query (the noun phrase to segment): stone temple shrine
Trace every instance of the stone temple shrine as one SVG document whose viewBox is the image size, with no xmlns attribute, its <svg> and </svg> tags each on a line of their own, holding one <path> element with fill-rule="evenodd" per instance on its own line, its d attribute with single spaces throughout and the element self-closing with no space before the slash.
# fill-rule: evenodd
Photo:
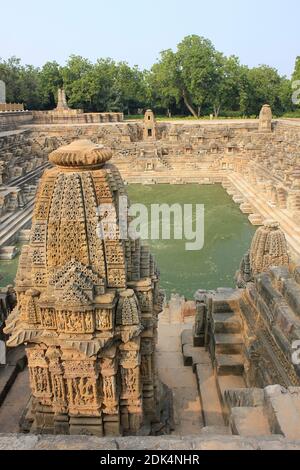
<svg viewBox="0 0 300 470">
<path fill-rule="evenodd" d="M 109 161 L 112 155 L 111 150 L 87 140 L 78 140 L 49 154 L 54 167 L 45 171 L 40 183 L 35 205 L 30 242 L 22 251 L 16 283 L 17 307 L 9 317 L 6 330 L 10 335 L 8 346 L 26 345 L 32 393 L 33 430 L 40 433 L 111 435 L 136 434 L 145 423 L 160 422 L 159 404 L 160 386 L 157 378 L 155 352 L 157 321 L 158 313 L 163 309 L 156 266 L 148 248 L 135 241 L 119 239 L 118 197 L 125 194 L 123 183 L 118 171 Z M 110 225 L 98 209 L 107 204 L 111 205 L 117 226 L 115 239 L 104 236 Z"/>
</svg>

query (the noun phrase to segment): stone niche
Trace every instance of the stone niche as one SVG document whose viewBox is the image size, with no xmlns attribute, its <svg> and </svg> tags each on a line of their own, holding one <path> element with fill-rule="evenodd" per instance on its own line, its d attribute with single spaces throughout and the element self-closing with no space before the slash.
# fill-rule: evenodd
<svg viewBox="0 0 300 470">
<path fill-rule="evenodd" d="M 154 260 L 147 247 L 141 245 L 140 240 L 121 240 L 118 207 L 119 196 L 126 196 L 122 180 L 116 167 L 108 163 L 113 154 L 110 149 L 86 140 L 78 140 L 51 153 L 49 158 L 54 167 L 45 171 L 40 183 L 36 199 L 29 245 L 23 247 L 16 280 L 17 306 L 8 317 L 5 332 L 10 335 L 8 342 L 10 348 L 26 343 L 32 393 L 32 432 L 66 434 L 121 435 L 151 432 L 151 423 L 159 427 L 162 413 L 161 394 L 164 390 L 157 377 L 155 352 L 156 348 L 158 315 L 162 309 L 163 295 L 159 288 L 158 272 Z M 110 233 L 111 221 L 115 228 L 114 234 Z"/>
</svg>

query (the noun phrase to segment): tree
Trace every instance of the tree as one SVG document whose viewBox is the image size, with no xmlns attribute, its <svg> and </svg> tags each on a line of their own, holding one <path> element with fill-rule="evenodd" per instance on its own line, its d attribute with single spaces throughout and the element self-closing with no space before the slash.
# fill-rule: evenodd
<svg viewBox="0 0 300 470">
<path fill-rule="evenodd" d="M 243 70 L 239 62 L 239 59 L 235 56 L 226 57 L 220 56 L 219 78 L 216 82 L 216 88 L 213 100 L 213 107 L 215 118 L 219 115 L 221 108 L 225 110 L 239 110 L 241 103 L 241 96 L 243 92 Z"/>
<path fill-rule="evenodd" d="M 215 49 L 211 42 L 207 39 L 194 35 L 185 38 L 178 46 L 177 59 L 178 57 L 178 67 L 181 78 L 181 91 L 184 102 L 191 113 L 196 117 L 200 116 L 203 105 L 207 103 L 211 103 L 216 91 L 220 78 L 221 56 Z"/>
<path fill-rule="evenodd" d="M 15 57 L 11 57 L 6 61 L 0 61 L 0 77 L 6 84 L 6 88 L 7 94 L 6 98 L 8 102 L 23 103 L 27 109 L 39 109 L 41 105 L 39 93 L 38 89 L 39 85 L 39 70 L 31 65 L 22 66 L 21 60 Z"/>
<path fill-rule="evenodd" d="M 130 115 L 130 110 L 139 108 L 144 106 L 147 100 L 147 92 L 144 72 L 140 71 L 137 66 L 131 67 L 125 62 L 121 62 L 116 65 L 116 73 L 114 79 L 114 89 L 116 96 L 118 96 L 120 104 L 120 110 L 125 111 Z"/>
<path fill-rule="evenodd" d="M 177 51 L 167 50 L 161 53 L 160 61 L 152 67 L 152 74 L 151 78 L 152 84 L 160 98 L 161 103 L 169 108 L 175 100 L 177 106 L 182 99 L 186 107 L 194 117 L 199 117 L 205 104 L 211 105 L 214 96 L 218 85 L 220 81 L 221 54 L 217 52 L 210 41 L 204 38 L 194 35 L 185 38 L 177 47 Z"/>
<path fill-rule="evenodd" d="M 137 66 L 131 67 L 125 62 L 116 62 L 111 59 L 100 58 L 94 63 L 78 55 L 71 55 L 63 67 L 54 61 L 45 63 L 41 69 L 28 65 L 22 65 L 20 59 L 13 57 L 5 61 L 0 59 L 0 77 L 6 84 L 8 102 L 23 102 L 28 109 L 52 109 L 56 106 L 57 88 L 64 86 L 70 106 L 90 112 L 119 111 L 130 113 L 138 109 L 150 106 L 159 112 L 166 111 L 168 115 L 190 112 L 195 118 L 204 113 L 213 113 L 217 117 L 222 112 L 236 112 L 245 116 L 258 115 L 263 104 L 267 103 L 271 105 L 275 114 L 280 115 L 295 108 L 292 101 L 292 95 L 298 99 L 300 86 L 294 89 L 290 80 L 279 75 L 276 69 L 263 65 L 253 68 L 241 65 L 238 58 L 234 56 L 227 57 L 217 51 L 209 40 L 195 34 L 184 38 L 178 45 L 176 51 L 169 49 L 161 52 L 159 60 L 153 65 L 150 71 L 142 71 Z M 300 80 L 300 57 L 297 57 L 292 81 L 295 85 Z"/>
<path fill-rule="evenodd" d="M 21 60 L 14 56 L 5 61 L 0 59 L 0 79 L 6 83 L 6 98 L 7 102 L 15 103 L 20 102 L 21 87 L 20 78 Z"/>
<path fill-rule="evenodd" d="M 93 64 L 89 60 L 77 55 L 71 55 L 67 62 L 66 66 L 61 69 L 61 73 L 65 90 L 70 106 L 76 108 L 82 108 L 87 110 L 91 110 L 92 104 L 91 92 L 90 88 L 92 80 Z"/>
<path fill-rule="evenodd" d="M 278 98 L 282 79 L 278 74 L 277 70 L 266 65 L 262 65 L 248 70 L 248 77 L 250 85 L 251 97 L 248 111 L 249 113 L 258 115 L 261 108 L 264 104 L 269 104 L 275 113 L 277 113 L 278 107 Z"/>
<path fill-rule="evenodd" d="M 178 66 L 176 55 L 171 49 L 160 52 L 161 58 L 159 62 L 153 65 L 150 73 L 147 78 L 151 92 L 152 107 L 161 107 L 167 110 L 169 116 L 170 115 L 170 111 L 174 104 L 177 106 L 182 98 L 182 80 Z"/>
<path fill-rule="evenodd" d="M 292 102 L 294 106 L 296 105 L 300 105 L 300 56 L 297 56 L 295 64 L 295 68 L 292 77 L 292 91 L 293 89 L 292 98 Z"/>
<path fill-rule="evenodd" d="M 63 81 L 62 72 L 61 68 L 57 62 L 53 61 L 54 62 L 48 62 L 44 65 L 40 71 L 39 76 L 39 91 L 42 104 L 45 109 L 52 109 L 55 107 L 57 99 L 57 90 L 63 86 Z"/>
</svg>

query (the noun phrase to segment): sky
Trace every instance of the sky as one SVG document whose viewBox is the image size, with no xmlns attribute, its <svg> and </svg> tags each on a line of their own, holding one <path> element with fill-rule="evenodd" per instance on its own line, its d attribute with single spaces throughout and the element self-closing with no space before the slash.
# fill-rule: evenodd
<svg viewBox="0 0 300 470">
<path fill-rule="evenodd" d="M 237 55 L 242 63 L 251 67 L 264 64 L 277 68 L 282 75 L 290 76 L 293 71 L 296 56 L 300 55 L 300 37 L 299 32 L 300 0 L 105 0 L 0 0 L 0 56 L 3 60 L 13 55 L 22 59 L 23 63 L 41 66 L 49 60 L 55 60 L 63 65 L 70 54 L 79 54 L 93 61 L 100 57 L 110 57 L 116 60 L 125 60 L 131 65 L 137 65 L 141 68 L 150 68 L 159 56 L 160 51 L 170 48 L 175 49 L 177 44 L 187 35 L 196 34 L 210 39 L 218 50 L 227 55 Z"/>
</svg>

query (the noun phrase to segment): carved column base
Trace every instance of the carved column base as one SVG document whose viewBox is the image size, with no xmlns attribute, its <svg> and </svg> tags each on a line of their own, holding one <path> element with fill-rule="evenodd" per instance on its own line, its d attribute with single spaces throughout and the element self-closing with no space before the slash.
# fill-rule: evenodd
<svg viewBox="0 0 300 470">
<path fill-rule="evenodd" d="M 138 434 L 143 423 L 143 417 L 141 412 L 131 412 L 129 407 L 126 405 L 121 407 L 121 420 L 123 435 L 134 435 Z"/>
<path fill-rule="evenodd" d="M 57 435 L 68 435 L 70 430 L 69 425 L 69 416 L 66 414 L 60 414 L 54 416 L 54 434 Z"/>
<path fill-rule="evenodd" d="M 86 417 L 80 416 L 82 417 L 71 417 L 69 422 L 70 426 L 70 435 L 89 435 L 101 437 L 103 436 L 103 425 L 101 417 Z"/>
<path fill-rule="evenodd" d="M 33 431 L 39 434 L 54 434 L 54 413 L 49 406 L 45 406 L 38 404 L 37 403 L 35 410 L 33 426 L 32 427 L 32 431 Z"/>
<path fill-rule="evenodd" d="M 154 388 L 152 384 L 144 384 L 143 387 L 143 403 L 144 413 L 146 417 L 151 418 L 156 416 L 156 410 L 155 401 Z"/>
<path fill-rule="evenodd" d="M 104 435 L 107 437 L 114 437 L 121 436 L 122 434 L 119 415 L 104 415 L 103 418 L 103 423 Z"/>
</svg>

